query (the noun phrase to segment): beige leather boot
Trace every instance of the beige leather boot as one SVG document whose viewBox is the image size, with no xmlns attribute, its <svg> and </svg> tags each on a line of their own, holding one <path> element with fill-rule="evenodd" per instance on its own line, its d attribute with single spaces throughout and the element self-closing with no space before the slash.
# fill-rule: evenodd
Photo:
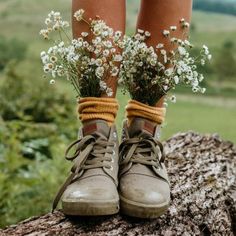
<svg viewBox="0 0 236 236">
<path fill-rule="evenodd" d="M 127 121 L 124 122 L 123 133 L 122 137 L 123 141 L 120 147 L 120 156 L 119 185 L 120 203 L 121 211 L 125 214 L 136 217 L 145 218 L 155 218 L 163 214 L 168 208 L 170 200 L 170 190 L 168 177 L 164 162 L 163 146 L 158 140 L 160 127 L 153 123 L 145 119 L 139 118 L 135 118 L 128 128 L 127 125 Z"/>
<path fill-rule="evenodd" d="M 117 213 L 119 210 L 119 196 L 117 190 L 118 180 L 117 182 L 118 168 L 118 138 L 116 129 L 114 125 L 109 127 L 105 121 L 101 120 L 87 122 L 80 130 L 81 138 L 70 145 L 66 153 L 66 159 L 73 160 L 74 165 L 71 169 L 71 174 L 60 189 L 53 203 L 53 209 L 55 209 L 60 199 L 62 200 L 62 209 L 65 214 L 72 215 L 108 215 Z"/>
</svg>

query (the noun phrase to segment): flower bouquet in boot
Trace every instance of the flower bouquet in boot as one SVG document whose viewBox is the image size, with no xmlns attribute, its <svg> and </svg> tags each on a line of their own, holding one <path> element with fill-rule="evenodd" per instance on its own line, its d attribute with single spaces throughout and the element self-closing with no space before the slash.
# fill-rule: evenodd
<svg viewBox="0 0 236 236">
<path fill-rule="evenodd" d="M 69 27 L 69 23 L 63 20 L 59 12 L 51 11 L 45 21 L 46 28 L 41 30 L 40 33 L 46 40 L 50 40 L 54 44 L 46 51 L 42 51 L 41 56 L 44 72 L 51 77 L 50 83 L 52 84 L 56 82 L 56 78 L 61 77 L 67 79 L 73 86 L 77 96 L 80 97 L 101 97 L 102 93 L 106 93 L 108 97 L 112 97 L 113 93 L 112 89 L 107 86 L 106 79 L 109 75 L 115 77 L 119 74 L 119 64 L 122 59 L 120 51 L 124 46 L 122 34 L 120 31 L 115 31 L 111 28 L 102 20 L 98 18 L 87 20 L 83 17 L 84 13 L 83 8 L 73 14 L 77 21 L 85 22 L 89 28 L 89 32 L 82 32 L 80 37 L 73 39 L 71 39 L 67 32 L 67 28 Z M 56 33 L 58 39 L 53 39 Z"/>
<path fill-rule="evenodd" d="M 198 64 L 204 65 L 206 61 L 212 59 L 207 47 L 203 46 L 198 57 L 191 56 L 190 52 L 193 46 L 188 40 L 183 40 L 172 36 L 173 31 L 177 30 L 177 26 L 171 26 L 170 29 L 163 31 L 163 37 L 169 40 L 169 45 L 173 45 L 173 50 L 167 51 L 164 44 L 160 43 L 155 46 L 148 46 L 146 42 L 147 38 L 151 37 L 150 33 L 139 29 L 136 35 L 125 38 L 125 47 L 122 54 L 123 60 L 121 65 L 119 82 L 123 86 L 124 92 L 128 91 L 132 99 L 128 104 L 126 108 L 127 118 L 124 122 L 123 131 L 122 142 L 120 146 L 119 189 L 121 211 L 125 214 L 142 218 L 155 218 L 165 213 L 168 208 L 170 200 L 170 184 L 164 162 L 165 158 L 163 147 L 159 140 L 160 134 L 160 127 L 165 117 L 165 109 L 161 104 L 160 99 L 165 98 L 175 102 L 175 96 L 170 96 L 169 92 L 180 85 L 185 85 L 190 87 L 193 92 L 199 92 L 204 93 L 206 89 L 201 87 L 201 83 L 203 79 L 203 75 L 198 72 Z M 185 35 L 189 23 L 182 19 L 179 26 Z"/>
<path fill-rule="evenodd" d="M 190 87 L 194 93 L 199 92 L 204 93 L 206 89 L 200 86 L 204 78 L 203 74 L 199 73 L 198 70 L 200 66 L 204 66 L 207 61 L 211 60 L 211 55 L 206 45 L 204 45 L 197 56 L 192 56 L 193 45 L 186 39 L 180 39 L 172 36 L 172 33 L 177 30 L 177 26 L 171 26 L 169 30 L 163 30 L 163 37 L 167 38 L 169 42 L 173 47 L 173 50 L 167 51 L 165 49 L 165 44 L 160 43 L 155 46 L 148 46 L 145 41 L 152 35 L 149 32 L 139 29 L 137 34 L 132 37 L 125 37 L 125 47 L 122 55 L 123 59 L 120 71 L 120 83 L 123 87 L 124 91 L 128 91 L 133 99 L 151 106 L 153 106 L 164 96 L 175 102 L 174 96 L 169 96 L 169 91 L 174 89 L 179 85 Z M 186 37 L 187 31 L 186 31 L 189 27 L 189 23 L 182 18 L 179 23 L 179 28 L 183 29 L 183 37 Z"/>
<path fill-rule="evenodd" d="M 80 130 L 80 138 L 72 143 L 66 151 L 65 158 L 73 162 L 69 176 L 59 190 L 53 202 L 53 211 L 61 198 L 62 209 L 65 214 L 72 215 L 107 215 L 119 212 L 119 198 L 117 190 L 118 180 L 117 181 L 118 167 L 118 141 L 116 128 L 114 122 L 118 108 L 118 102 L 112 97 L 113 93 L 112 89 L 107 84 L 107 78 L 117 77 L 119 70 L 119 64 L 122 59 L 120 52 L 124 45 L 122 35 L 120 31 L 115 31 L 102 20 L 98 17 L 87 20 L 84 16 L 84 9 L 79 9 L 74 15 L 75 19 L 88 25 L 88 32 L 82 32 L 79 38 L 71 39 L 66 30 L 69 26 L 68 22 L 64 21 L 59 12 L 50 12 L 45 21 L 46 27 L 39 32 L 44 38 L 53 42 L 53 45 L 48 50 L 41 53 L 44 72 L 51 77 L 50 82 L 52 84 L 60 77 L 64 78 L 72 84 L 78 98 L 79 106 L 78 110 L 80 119 L 83 124 Z M 56 32 L 59 39 L 52 39 Z M 107 97 L 100 97 L 105 94 Z"/>
</svg>

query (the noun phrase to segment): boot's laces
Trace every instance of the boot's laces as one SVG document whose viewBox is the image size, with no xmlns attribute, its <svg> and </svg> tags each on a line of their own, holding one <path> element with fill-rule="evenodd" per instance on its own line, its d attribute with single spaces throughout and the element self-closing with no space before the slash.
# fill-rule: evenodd
<svg viewBox="0 0 236 236">
<path fill-rule="evenodd" d="M 154 166 L 157 168 L 161 167 L 161 162 L 164 162 L 165 158 L 163 151 L 163 145 L 157 140 L 152 137 L 152 136 L 144 134 L 142 134 L 137 137 L 132 138 L 124 140 L 120 146 L 120 153 L 119 155 L 120 165 L 125 165 L 131 162 L 134 163 L 140 163 L 145 165 Z"/>
<path fill-rule="evenodd" d="M 104 155 L 107 153 L 113 154 L 113 150 L 114 144 L 113 142 L 109 142 L 107 138 L 97 135 L 88 135 L 75 141 L 69 145 L 65 153 L 65 157 L 67 160 L 74 161 L 74 164 L 71 169 L 71 173 L 64 183 L 60 188 L 53 202 L 52 211 L 56 208 L 61 197 L 68 185 L 70 185 L 74 179 L 78 174 L 81 170 L 85 170 L 90 169 L 102 167 L 111 168 L 111 165 L 107 163 L 112 161 L 112 157 Z M 69 155 L 73 150 L 71 149 L 75 149 L 73 155 Z"/>
</svg>

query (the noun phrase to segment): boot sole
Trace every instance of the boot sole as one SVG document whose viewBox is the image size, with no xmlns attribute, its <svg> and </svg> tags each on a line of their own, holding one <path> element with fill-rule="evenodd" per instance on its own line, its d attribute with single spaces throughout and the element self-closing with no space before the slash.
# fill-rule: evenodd
<svg viewBox="0 0 236 236">
<path fill-rule="evenodd" d="M 162 204 L 156 205 L 148 205 L 144 204 L 129 200 L 121 196 L 120 197 L 120 204 L 121 212 L 126 215 L 139 218 L 157 218 L 165 213 L 166 213 L 167 210 L 169 206 L 169 202 L 166 202 Z"/>
<path fill-rule="evenodd" d="M 87 216 L 94 216 L 111 215 L 115 214 L 119 212 L 119 200 L 114 200 L 110 201 L 92 201 L 94 202 L 88 201 L 81 201 L 77 202 L 67 201 L 62 201 L 62 210 L 66 215 Z"/>
</svg>

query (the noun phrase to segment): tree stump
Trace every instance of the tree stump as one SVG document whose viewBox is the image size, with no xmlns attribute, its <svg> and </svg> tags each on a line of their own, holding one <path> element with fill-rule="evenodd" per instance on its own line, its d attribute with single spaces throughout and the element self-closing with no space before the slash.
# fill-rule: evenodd
<svg viewBox="0 0 236 236">
<path fill-rule="evenodd" d="M 113 216 L 99 217 L 66 217 L 60 210 L 41 216 L 28 219 L 16 225 L 10 226 L 5 229 L 0 230 L 0 236 L 20 235 L 35 236 L 61 235 L 65 236 L 74 235 L 159 235 L 171 236 L 178 235 L 184 236 L 193 235 L 209 235 L 230 236 L 236 235 L 236 149 L 232 142 L 223 141 L 216 135 L 202 135 L 191 132 L 186 133 L 179 133 L 164 143 L 166 155 L 166 163 L 171 183 L 171 204 L 167 213 L 159 218 L 152 220 L 146 220 L 128 217 L 118 214 Z"/>
</svg>

